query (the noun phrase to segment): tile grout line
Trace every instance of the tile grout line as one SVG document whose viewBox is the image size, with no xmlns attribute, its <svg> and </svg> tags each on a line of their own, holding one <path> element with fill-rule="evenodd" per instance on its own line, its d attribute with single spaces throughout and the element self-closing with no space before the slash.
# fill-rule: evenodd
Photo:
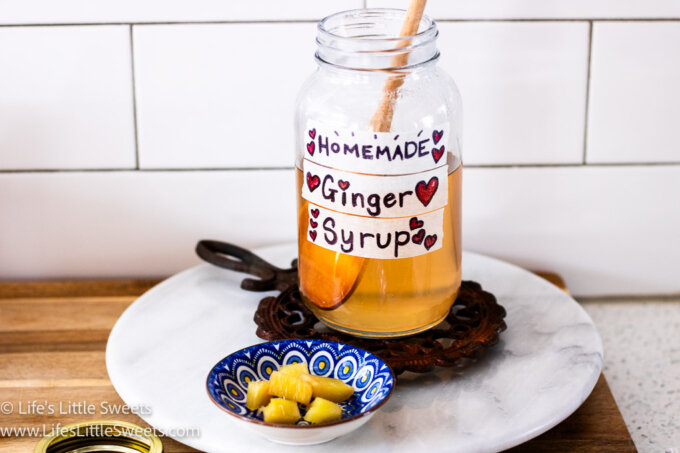
<svg viewBox="0 0 680 453">
<path fill-rule="evenodd" d="M 587 60 L 586 81 L 585 104 L 583 148 L 582 164 L 586 166 L 587 162 L 588 133 L 589 131 L 589 116 L 590 104 L 589 106 L 590 92 L 591 69 L 592 61 L 593 33 L 594 24 L 592 20 L 589 23 L 588 47 Z"/>
<path fill-rule="evenodd" d="M 664 162 L 593 162 L 585 164 L 583 163 L 541 163 L 515 164 L 464 164 L 464 168 L 475 168 L 479 169 L 490 168 L 573 168 L 579 167 L 583 168 L 594 167 L 637 167 L 671 166 L 680 166 L 680 161 L 666 161 Z"/>
<path fill-rule="evenodd" d="M 137 22 L 133 21 L 115 22 L 104 22 L 36 23 L 4 24 L 0 23 L 0 28 L 35 27 L 78 26 L 128 25 L 179 25 L 244 24 L 311 23 L 316 23 L 321 19 L 300 19 L 292 18 L 286 19 L 234 20 L 175 21 L 145 21 Z M 646 18 L 639 17 L 625 18 L 600 18 L 594 17 L 572 18 L 484 18 L 436 19 L 437 22 L 553 22 L 672 22 L 680 22 L 680 16 L 665 18 L 654 17 Z"/>
<path fill-rule="evenodd" d="M 244 171 L 269 171 L 294 170 L 294 166 L 282 166 L 280 167 L 226 167 L 204 168 L 142 168 L 138 169 L 134 168 L 93 168 L 71 169 L 24 169 L 0 170 L 0 175 L 5 174 L 49 174 L 72 173 L 121 173 L 125 172 L 144 173 L 177 172 L 221 172 Z"/>
<path fill-rule="evenodd" d="M 605 303 L 614 303 L 621 302 L 625 303 L 638 302 L 669 303 L 680 303 L 680 293 L 671 293 L 665 294 L 651 293 L 649 294 L 624 294 L 618 295 L 614 294 L 610 295 L 574 296 L 573 297 L 580 303 L 586 304 Z"/>
<path fill-rule="evenodd" d="M 135 61 L 134 52 L 133 29 L 133 25 L 129 25 L 130 51 L 131 72 L 132 92 L 133 121 L 133 126 L 135 149 L 135 169 L 140 170 L 139 157 L 138 123 L 137 116 L 136 84 L 135 73 Z"/>
<path fill-rule="evenodd" d="M 278 166 L 276 167 L 223 167 L 203 168 L 199 167 L 177 168 L 93 168 L 71 169 L 0 169 L 0 175 L 7 174 L 43 174 L 66 173 L 105 173 L 128 172 L 150 173 L 171 172 L 221 172 L 244 171 L 272 171 L 293 170 L 294 166 Z M 677 162 L 626 162 L 604 163 L 590 163 L 586 165 L 580 163 L 522 164 L 473 164 L 463 165 L 467 169 L 528 169 L 551 168 L 609 168 L 642 167 L 680 167 L 680 161 Z"/>
</svg>

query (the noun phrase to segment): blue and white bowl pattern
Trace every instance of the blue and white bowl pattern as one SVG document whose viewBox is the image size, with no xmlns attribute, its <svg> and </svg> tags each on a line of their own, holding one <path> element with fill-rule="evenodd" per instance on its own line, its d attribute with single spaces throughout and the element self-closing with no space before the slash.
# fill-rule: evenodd
<svg viewBox="0 0 680 453">
<path fill-rule="evenodd" d="M 388 366 L 379 358 L 373 354 L 346 344 L 319 340 L 285 340 L 255 345 L 236 352 L 222 359 L 210 372 L 207 382 L 208 393 L 217 404 L 232 414 L 255 421 L 263 422 L 263 414 L 248 410 L 245 405 L 248 383 L 257 380 L 268 380 L 272 372 L 287 364 L 303 362 L 307 365 L 311 374 L 322 376 L 337 378 L 354 387 L 355 393 L 350 399 L 340 404 L 343 409 L 343 419 L 336 423 L 362 415 L 384 402 L 394 387 L 393 375 Z M 303 419 L 297 425 L 307 425 Z"/>
</svg>

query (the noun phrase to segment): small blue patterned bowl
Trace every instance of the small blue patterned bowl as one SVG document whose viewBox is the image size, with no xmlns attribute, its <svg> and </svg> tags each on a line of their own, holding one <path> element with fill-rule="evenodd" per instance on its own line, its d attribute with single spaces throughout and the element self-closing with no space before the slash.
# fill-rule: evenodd
<svg viewBox="0 0 680 453">
<path fill-rule="evenodd" d="M 273 441 L 297 445 L 322 443 L 352 431 L 368 421 L 378 408 L 387 401 L 394 387 L 394 377 L 388 365 L 371 353 L 346 344 L 319 340 L 284 340 L 251 346 L 227 356 L 214 366 L 208 375 L 207 388 L 209 396 L 216 405 L 248 426 Z M 245 405 L 248 383 L 257 380 L 268 380 L 272 372 L 284 365 L 298 362 L 306 363 L 311 373 L 316 375 L 337 378 L 354 387 L 355 393 L 348 401 L 339 404 L 343 407 L 343 419 L 334 422 L 312 426 L 303 420 L 296 425 L 280 425 L 265 423 L 261 414 L 248 410 Z"/>
</svg>

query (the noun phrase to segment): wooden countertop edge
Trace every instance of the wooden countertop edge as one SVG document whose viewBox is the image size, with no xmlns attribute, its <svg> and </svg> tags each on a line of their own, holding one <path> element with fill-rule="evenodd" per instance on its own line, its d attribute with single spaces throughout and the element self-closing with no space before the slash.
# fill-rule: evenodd
<svg viewBox="0 0 680 453">
<path fill-rule="evenodd" d="M 68 297 L 125 296 L 139 296 L 157 284 L 164 279 L 111 279 L 109 280 L 74 280 L 52 281 L 0 282 L 0 298 L 49 298 Z"/>
</svg>

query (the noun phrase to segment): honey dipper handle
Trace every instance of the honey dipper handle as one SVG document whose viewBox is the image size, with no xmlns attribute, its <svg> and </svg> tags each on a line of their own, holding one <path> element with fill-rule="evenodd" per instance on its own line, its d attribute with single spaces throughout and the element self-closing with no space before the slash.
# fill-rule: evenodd
<svg viewBox="0 0 680 453">
<path fill-rule="evenodd" d="M 383 97 L 377 110 L 371 120 L 371 126 L 374 132 L 388 132 L 390 131 L 398 89 L 404 84 L 404 74 L 398 74 L 388 78 L 383 89 Z M 400 36 L 412 36 L 417 34 L 426 4 L 426 0 L 411 0 L 400 32 Z M 391 67 L 396 68 L 406 66 L 408 62 L 408 52 L 404 52 L 396 55 L 392 58 Z M 410 39 L 401 40 L 397 45 L 397 49 L 407 47 L 410 43 Z"/>
</svg>

